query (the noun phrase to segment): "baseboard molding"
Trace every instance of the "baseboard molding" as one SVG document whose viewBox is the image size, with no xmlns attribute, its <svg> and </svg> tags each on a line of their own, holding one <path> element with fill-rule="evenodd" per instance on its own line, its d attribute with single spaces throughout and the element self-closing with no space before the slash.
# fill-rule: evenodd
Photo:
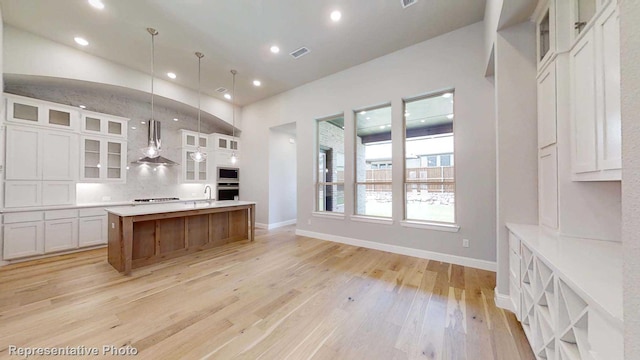
<svg viewBox="0 0 640 360">
<path fill-rule="evenodd" d="M 289 220 L 281 222 L 269 224 L 261 223 L 256 223 L 255 226 L 256 228 L 270 230 L 286 226 L 293 225 L 297 223 L 297 219 L 291 219 L 293 220 Z"/>
<path fill-rule="evenodd" d="M 440 253 L 394 245 L 375 242 L 339 236 L 296 229 L 296 235 L 309 237 L 361 247 L 389 252 L 404 255 L 433 260 L 474 268 L 495 272 L 497 267 L 495 262 L 488 261 L 453 255 Z"/>
<path fill-rule="evenodd" d="M 497 307 L 511 311 L 511 312 L 515 312 L 511 298 L 509 295 L 499 294 L 497 288 L 496 287 L 494 294 L 494 300 Z"/>
</svg>

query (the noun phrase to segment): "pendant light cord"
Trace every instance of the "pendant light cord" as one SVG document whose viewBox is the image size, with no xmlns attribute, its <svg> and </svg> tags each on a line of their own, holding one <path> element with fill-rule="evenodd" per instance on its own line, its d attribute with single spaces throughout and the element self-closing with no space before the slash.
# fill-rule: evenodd
<svg viewBox="0 0 640 360">
<path fill-rule="evenodd" d="M 197 141 L 199 149 L 199 146 L 200 140 L 199 140 L 201 128 L 201 60 L 203 56 L 205 55 L 199 52 L 194 53 L 198 58 L 198 137 Z"/>
<path fill-rule="evenodd" d="M 235 141 L 235 87 L 237 70 L 231 70 L 232 76 L 233 74 L 232 89 L 232 111 L 233 115 L 232 120 L 233 121 L 232 134 L 233 141 Z"/>
<path fill-rule="evenodd" d="M 152 72 L 151 83 L 151 120 L 154 120 L 154 88 L 155 66 L 155 37 L 158 33 L 155 29 L 151 28 L 147 28 L 148 32 L 151 34 L 152 38 L 151 45 L 152 55 L 151 68 Z"/>
</svg>

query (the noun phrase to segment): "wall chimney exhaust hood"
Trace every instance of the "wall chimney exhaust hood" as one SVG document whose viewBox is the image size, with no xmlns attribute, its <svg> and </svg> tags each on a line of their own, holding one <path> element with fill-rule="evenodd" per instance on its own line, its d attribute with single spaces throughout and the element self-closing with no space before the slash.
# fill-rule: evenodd
<svg viewBox="0 0 640 360">
<path fill-rule="evenodd" d="M 149 120 L 148 137 L 148 146 L 154 146 L 158 151 L 161 150 L 161 122 L 154 120 Z M 180 164 L 168 159 L 161 156 L 157 156 L 155 157 L 144 157 L 132 163 L 137 164 L 162 165 L 171 166 Z"/>
</svg>

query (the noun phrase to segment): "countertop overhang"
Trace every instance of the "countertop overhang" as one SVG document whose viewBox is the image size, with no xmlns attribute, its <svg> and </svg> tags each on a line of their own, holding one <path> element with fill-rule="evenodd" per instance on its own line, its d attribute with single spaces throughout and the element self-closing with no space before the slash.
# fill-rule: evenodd
<svg viewBox="0 0 640 360">
<path fill-rule="evenodd" d="M 140 205 L 132 206 L 134 205 L 109 207 L 104 210 L 109 213 L 123 217 L 147 215 L 154 214 L 178 212 L 207 209 L 228 208 L 239 206 L 255 205 L 256 202 L 249 201 L 237 201 L 233 200 L 221 201 L 201 201 L 173 203 L 157 203 Z"/>
</svg>

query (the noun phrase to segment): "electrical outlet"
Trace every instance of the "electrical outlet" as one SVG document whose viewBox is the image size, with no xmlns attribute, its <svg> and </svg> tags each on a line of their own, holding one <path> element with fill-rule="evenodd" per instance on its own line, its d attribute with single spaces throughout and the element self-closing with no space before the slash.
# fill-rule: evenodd
<svg viewBox="0 0 640 360">
<path fill-rule="evenodd" d="M 463 239 L 463 241 L 462 246 L 466 248 L 469 248 L 470 246 L 470 244 L 469 239 Z"/>
<path fill-rule="evenodd" d="M 114 229 L 115 229 L 115 223 L 111 223 L 111 228 Z"/>
</svg>

